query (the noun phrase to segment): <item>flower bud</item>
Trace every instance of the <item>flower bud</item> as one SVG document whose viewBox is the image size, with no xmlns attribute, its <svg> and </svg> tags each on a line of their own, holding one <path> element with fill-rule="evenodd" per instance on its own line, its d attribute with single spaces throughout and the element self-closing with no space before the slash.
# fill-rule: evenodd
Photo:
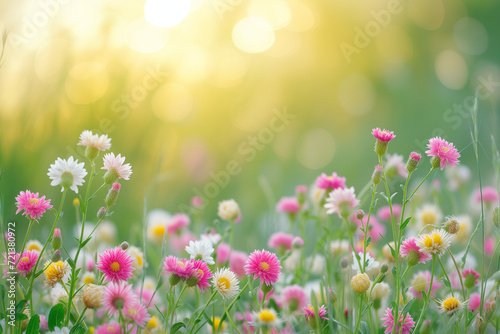
<svg viewBox="0 0 500 334">
<path fill-rule="evenodd" d="M 122 250 L 126 251 L 129 247 L 129 243 L 125 241 L 123 242 L 122 242 L 120 246 Z"/>
<path fill-rule="evenodd" d="M 74 198 L 73 203 L 74 206 L 79 206 L 80 201 L 79 200 L 78 198 Z"/>
<path fill-rule="evenodd" d="M 106 206 L 109 207 L 115 204 L 116 201 L 121 187 L 122 186 L 118 183 L 113 183 L 113 184 L 107 195 L 105 199 Z"/>
<path fill-rule="evenodd" d="M 181 278 L 181 277 L 175 274 L 171 274 L 169 277 L 169 282 L 171 286 L 175 286 L 176 285 L 180 282 Z"/>
<path fill-rule="evenodd" d="M 337 300 L 337 295 L 335 291 L 331 288 L 328 289 L 328 294 L 331 304 L 334 304 Z"/>
<path fill-rule="evenodd" d="M 307 198 L 307 187 L 302 185 L 300 185 L 296 187 L 296 197 L 298 202 L 301 206 L 306 202 Z"/>
<path fill-rule="evenodd" d="M 100 220 L 104 218 L 106 215 L 106 209 L 105 207 L 101 207 L 98 212 L 97 214 L 97 218 Z"/>
<path fill-rule="evenodd" d="M 411 173 L 416 170 L 418 164 L 421 158 L 421 155 L 415 152 L 413 152 L 411 153 L 406 165 L 406 168 L 409 173 Z"/>
<path fill-rule="evenodd" d="M 340 265 L 342 269 L 346 269 L 347 268 L 349 263 L 348 264 L 348 259 L 346 257 L 342 257 L 344 258 L 341 258 L 340 263 Z"/>
<path fill-rule="evenodd" d="M 405 260 L 407 263 L 409 267 L 410 267 L 414 266 L 418 264 L 420 260 L 420 254 L 417 250 L 413 249 L 409 250 L 408 254 L 405 258 Z"/>
<path fill-rule="evenodd" d="M 273 286 L 274 285 L 268 285 L 264 283 L 261 286 L 261 288 L 262 292 L 266 294 L 270 292 L 271 290 L 272 292 Z"/>
<path fill-rule="evenodd" d="M 360 210 L 357 210 L 356 214 L 356 218 L 361 221 L 362 221 L 365 215 L 363 210 L 359 209 Z"/>
<path fill-rule="evenodd" d="M 372 175 L 372 180 L 373 184 L 378 185 L 380 182 L 382 178 L 383 173 L 382 168 L 380 165 L 376 165 L 374 171 Z"/>
<path fill-rule="evenodd" d="M 445 227 L 445 230 L 451 234 L 455 234 L 459 232 L 460 230 L 460 225 L 458 221 L 453 217 L 451 217 L 444 223 Z"/>
<path fill-rule="evenodd" d="M 61 261 L 62 258 L 60 250 L 56 250 L 52 255 L 51 257 L 51 261 L 55 263 L 56 262 Z"/>
<path fill-rule="evenodd" d="M 372 295 L 371 293 L 372 298 L 375 298 L 380 299 L 384 298 L 389 294 L 390 288 L 389 284 L 385 283 L 378 283 L 373 286 Z"/>
<path fill-rule="evenodd" d="M 60 229 L 56 228 L 55 230 L 54 228 L 54 232 L 51 244 L 53 250 L 57 250 L 61 248 L 62 244 L 61 232 Z"/>
<path fill-rule="evenodd" d="M 439 157 L 437 156 L 433 156 L 430 161 L 432 168 L 435 169 L 440 168 L 440 161 L 441 161 Z"/>
<path fill-rule="evenodd" d="M 303 239 L 297 236 L 292 240 L 292 247 L 296 249 L 299 249 L 303 247 L 304 243 Z"/>
<path fill-rule="evenodd" d="M 380 268 L 380 273 L 385 273 L 387 272 L 389 267 L 388 268 L 388 264 L 384 263 L 383 263 Z"/>
<path fill-rule="evenodd" d="M 101 307 L 102 303 L 103 287 L 101 286 L 96 285 L 92 284 L 88 284 L 84 289 L 82 295 L 82 300 L 86 308 L 95 309 Z"/>
<path fill-rule="evenodd" d="M 391 262 L 395 262 L 395 260 L 392 254 L 391 250 L 390 246 L 393 248 L 393 249 L 395 248 L 395 244 L 394 242 L 390 242 L 390 245 L 389 247 L 389 244 L 385 244 L 382 249 L 382 252 L 384 256 L 387 260 Z"/>
<path fill-rule="evenodd" d="M 352 277 L 351 282 L 351 287 L 356 293 L 361 294 L 365 293 L 369 288 L 370 286 L 370 281 L 368 276 L 366 273 L 362 273 Z"/>
</svg>

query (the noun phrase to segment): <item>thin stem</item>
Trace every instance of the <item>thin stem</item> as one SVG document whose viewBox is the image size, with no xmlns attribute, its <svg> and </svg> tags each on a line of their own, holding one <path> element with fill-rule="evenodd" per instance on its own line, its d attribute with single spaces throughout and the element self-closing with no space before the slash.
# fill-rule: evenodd
<svg viewBox="0 0 500 334">
<path fill-rule="evenodd" d="M 350 228 L 347 218 L 344 218 L 344 220 L 346 224 L 347 229 L 350 239 L 351 246 L 354 253 L 354 257 L 356 260 L 361 271 L 362 269 L 362 267 L 359 259 L 355 249 L 353 238 L 353 234 Z"/>
<path fill-rule="evenodd" d="M 174 322 L 175 311 L 176 311 L 178 304 L 183 294 L 187 287 L 186 283 L 181 290 L 181 291 L 174 305 L 171 316 L 171 324 L 175 323 Z"/>
<path fill-rule="evenodd" d="M 201 312 L 200 312 L 195 320 L 194 324 L 189 333 L 193 333 L 193 331 L 196 325 L 196 320 L 200 318 L 201 318 L 204 313 L 206 309 L 217 293 L 217 290 L 214 290 L 212 294 L 205 305 Z M 236 296 L 235 300 L 237 298 Z M 247 284 L 248 286 L 248 283 Z"/>
<path fill-rule="evenodd" d="M 227 308 L 225 302 L 224 304 L 225 312 L 226 316 L 233 327 L 237 332 L 237 333 L 241 334 L 241 333 L 236 326 L 233 321 L 229 314 L 229 312 Z"/>
<path fill-rule="evenodd" d="M 451 296 L 454 297 L 454 295 L 453 290 L 451 286 L 451 282 L 445 268 L 444 269 L 444 264 L 443 266 L 442 262 L 438 256 L 438 261 L 442 269 L 444 274 L 450 285 L 449 290 L 450 288 Z"/>
<path fill-rule="evenodd" d="M 367 220 L 364 233 L 363 252 L 363 262 L 362 271 L 360 272 L 364 273 L 366 268 L 366 257 L 367 241 L 367 237 L 369 229 L 369 224 L 371 216 L 372 211 L 374 206 L 375 197 L 376 193 L 376 189 L 377 185 L 373 184 L 372 196 L 371 203 L 369 209 Z"/>
<path fill-rule="evenodd" d="M 26 236 L 25 237 L 22 248 L 20 250 L 20 255 L 15 265 L 15 268 L 17 268 L 17 266 L 20 260 L 21 260 L 22 254 L 24 250 L 29 236 L 31 231 L 32 226 L 35 220 L 31 219 L 30 220 Z"/>
<path fill-rule="evenodd" d="M 360 303 L 358 311 L 358 317 L 354 332 L 354 333 L 358 333 L 358 329 L 360 324 L 361 316 L 363 301 L 363 295 L 360 295 Z"/>
<path fill-rule="evenodd" d="M 423 316 L 427 307 L 430 296 L 432 289 L 433 280 L 435 271 L 436 257 L 436 255 L 433 255 L 431 278 L 426 296 L 422 310 L 414 330 L 415 333 L 418 333 L 419 327 L 420 326 L 423 319 Z"/>
</svg>

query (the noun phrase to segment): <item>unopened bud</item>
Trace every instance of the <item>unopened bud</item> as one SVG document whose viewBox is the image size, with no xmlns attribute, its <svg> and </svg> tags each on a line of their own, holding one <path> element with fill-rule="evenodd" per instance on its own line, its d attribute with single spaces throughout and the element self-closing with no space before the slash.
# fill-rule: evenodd
<svg viewBox="0 0 500 334">
<path fill-rule="evenodd" d="M 335 291 L 331 288 L 328 289 L 328 294 L 331 304 L 334 304 L 337 300 L 337 295 Z"/>
<path fill-rule="evenodd" d="M 438 156 L 433 156 L 430 161 L 432 168 L 435 169 L 440 168 L 440 164 L 441 160 Z"/>
<path fill-rule="evenodd" d="M 56 228 L 55 230 L 54 228 L 54 232 L 51 244 L 53 250 L 57 250 L 61 248 L 62 244 L 61 232 L 60 229 Z"/>
<path fill-rule="evenodd" d="M 118 183 L 113 183 L 113 184 L 107 195 L 105 199 L 106 206 L 109 207 L 115 204 L 116 201 L 121 187 L 122 186 Z"/>
<path fill-rule="evenodd" d="M 385 244 L 382 249 L 382 252 L 384 256 L 387 260 L 391 262 L 395 262 L 395 260 L 392 254 L 391 248 L 391 246 L 393 250 L 395 247 L 395 243 L 393 242 L 388 243 L 390 244 Z"/>
<path fill-rule="evenodd" d="M 360 210 L 357 210 L 356 214 L 356 218 L 361 221 L 362 221 L 365 215 L 363 210 L 359 209 Z"/>
<path fill-rule="evenodd" d="M 369 289 L 370 285 L 370 281 L 368 276 L 366 273 L 362 273 L 352 277 L 351 282 L 351 287 L 353 291 L 359 294 L 363 294 L 364 293 Z"/>
<path fill-rule="evenodd" d="M 56 250 L 53 254 L 51 258 L 51 261 L 55 263 L 56 262 L 61 261 L 62 258 L 60 250 Z"/>
<path fill-rule="evenodd" d="M 261 286 L 261 288 L 262 292 L 267 294 L 268 293 L 273 290 L 273 285 L 268 285 L 264 283 Z"/>
<path fill-rule="evenodd" d="M 98 212 L 97 214 L 97 218 L 100 220 L 104 218 L 106 214 L 106 209 L 105 207 L 101 207 Z"/>
<path fill-rule="evenodd" d="M 406 261 L 409 267 L 411 267 L 416 265 L 419 263 L 421 256 L 418 250 L 412 249 L 408 251 L 408 255 L 405 257 L 405 261 Z"/>
<path fill-rule="evenodd" d="M 124 251 L 128 249 L 129 247 L 129 243 L 125 241 L 123 242 L 122 242 L 120 246 L 123 251 L 124 249 Z"/>
<path fill-rule="evenodd" d="M 301 206 L 306 202 L 307 198 L 307 186 L 300 185 L 296 187 L 296 197 L 298 202 Z"/>
<path fill-rule="evenodd" d="M 303 239 L 297 236 L 292 240 L 292 247 L 296 249 L 302 248 L 304 244 L 304 243 Z"/>
<path fill-rule="evenodd" d="M 343 257 L 340 261 L 340 265 L 342 269 L 346 269 L 347 268 L 349 263 L 347 259 L 348 258 Z"/>
<path fill-rule="evenodd" d="M 380 269 L 380 273 L 385 273 L 387 272 L 389 267 L 388 268 L 388 264 L 385 263 L 381 265 Z"/>
<path fill-rule="evenodd" d="M 382 178 L 383 173 L 382 168 L 380 165 L 376 165 L 374 171 L 372 175 L 372 181 L 375 185 L 379 184 Z"/>
<path fill-rule="evenodd" d="M 175 274 L 171 274 L 169 277 L 169 282 L 171 286 L 175 286 L 176 285 L 180 282 L 181 278 L 181 277 Z"/>
<path fill-rule="evenodd" d="M 446 230 L 451 234 L 455 234 L 459 232 L 460 230 L 460 225 L 458 221 L 453 217 L 450 217 L 445 223 L 445 230 Z"/>
<path fill-rule="evenodd" d="M 416 170 L 418 164 L 421 158 L 421 155 L 415 152 L 413 152 L 411 153 L 406 165 L 406 168 L 409 173 L 411 173 Z"/>
<path fill-rule="evenodd" d="M 80 201 L 79 200 L 78 198 L 74 198 L 73 203 L 74 206 L 79 206 Z"/>
</svg>

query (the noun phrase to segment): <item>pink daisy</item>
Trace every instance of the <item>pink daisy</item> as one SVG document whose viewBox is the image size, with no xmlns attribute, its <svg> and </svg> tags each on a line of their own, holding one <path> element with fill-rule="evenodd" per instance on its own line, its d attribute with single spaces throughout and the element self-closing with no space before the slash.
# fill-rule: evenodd
<svg viewBox="0 0 500 334">
<path fill-rule="evenodd" d="M 224 243 L 220 243 L 217 247 L 216 252 L 216 260 L 218 264 L 223 264 L 227 261 L 228 261 L 231 249 L 230 248 L 229 244 Z"/>
<path fill-rule="evenodd" d="M 303 185 L 297 185 L 295 189 L 296 193 L 303 194 L 307 193 L 307 186 Z"/>
<path fill-rule="evenodd" d="M 419 162 L 421 158 L 421 154 L 414 152 L 412 152 L 411 151 L 410 156 L 409 158 L 416 161 L 417 162 Z"/>
<path fill-rule="evenodd" d="M 103 272 L 105 279 L 104 281 L 112 281 L 114 282 L 125 281 L 132 277 L 132 271 L 135 270 L 132 266 L 133 260 L 124 250 L 119 247 L 115 247 L 114 249 L 109 249 L 104 251 L 104 253 L 99 255 L 99 259 L 97 267 L 99 269 Z"/>
<path fill-rule="evenodd" d="M 244 277 L 246 275 L 245 266 L 248 259 L 248 257 L 247 253 L 240 251 L 233 250 L 230 255 L 229 263 L 229 267 L 231 271 L 232 271 L 240 278 Z"/>
<path fill-rule="evenodd" d="M 326 201 L 327 203 L 323 206 L 327 209 L 326 213 L 329 214 L 337 213 L 341 217 L 345 217 L 345 214 L 349 214 L 353 208 L 359 205 L 360 201 L 356 197 L 354 187 L 348 188 L 339 188 L 334 190 L 329 193 L 329 196 Z"/>
<path fill-rule="evenodd" d="M 297 213 L 300 209 L 300 205 L 296 197 L 282 197 L 278 203 L 277 204 L 276 209 L 278 212 L 289 213 Z"/>
<path fill-rule="evenodd" d="M 151 318 L 147 311 L 146 307 L 141 304 L 139 300 L 135 300 L 131 302 L 126 304 L 125 305 L 122 313 L 125 318 L 133 322 L 139 327 L 144 328 L 148 322 Z"/>
<path fill-rule="evenodd" d="M 332 190 L 334 190 L 338 188 L 344 189 L 346 186 L 346 178 L 344 177 L 340 177 L 334 172 L 331 176 L 327 176 L 324 172 L 316 179 L 316 186 L 321 189 Z"/>
<path fill-rule="evenodd" d="M 284 304 L 292 313 L 300 310 L 307 306 L 308 297 L 304 289 L 297 285 L 286 286 L 282 291 L 281 298 Z"/>
<path fill-rule="evenodd" d="M 315 317 L 315 311 L 312 305 L 307 305 L 309 306 L 303 307 L 303 310 L 305 312 L 300 314 L 305 315 L 307 322 L 310 319 Z M 323 305 L 319 308 L 318 312 L 318 316 L 319 318 L 327 320 L 328 319 L 326 316 L 327 314 L 326 309 L 324 305 Z"/>
<path fill-rule="evenodd" d="M 288 234 L 282 232 L 278 232 L 273 234 L 272 234 L 268 242 L 268 246 L 279 251 L 280 253 L 284 253 L 285 251 L 293 249 L 292 248 L 292 243 L 294 239 L 294 235 Z"/>
<path fill-rule="evenodd" d="M 385 221 L 389 221 L 391 218 L 391 214 L 390 207 L 388 206 L 384 206 L 378 210 L 377 215 L 381 220 Z M 402 209 L 401 205 L 397 204 L 393 204 L 392 207 L 393 214 L 395 219 L 398 220 L 398 217 L 400 217 L 402 210 Z"/>
<path fill-rule="evenodd" d="M 25 277 L 29 274 L 30 274 L 32 269 L 35 265 L 39 257 L 40 253 L 36 250 L 27 251 L 25 250 L 22 254 L 17 266 L 18 271 Z"/>
<path fill-rule="evenodd" d="M 141 288 L 139 285 L 134 291 L 134 292 L 138 297 L 140 294 L 140 299 L 142 304 L 149 308 L 152 308 L 155 304 L 157 300 L 157 296 L 154 294 L 154 290 L 143 288 L 142 293 L 141 295 Z"/>
<path fill-rule="evenodd" d="M 385 130 L 380 130 L 380 128 L 376 128 L 372 130 L 372 134 L 374 135 L 377 140 L 384 142 L 388 142 L 395 138 L 394 132 L 384 129 Z"/>
<path fill-rule="evenodd" d="M 132 285 L 127 284 L 122 282 L 120 283 L 114 283 L 112 282 L 104 288 L 103 297 L 103 308 L 112 314 L 118 314 L 119 310 L 122 309 L 137 299 L 137 297 L 134 293 L 132 289 Z"/>
<path fill-rule="evenodd" d="M 494 204 L 498 203 L 498 199 L 499 199 L 497 190 L 495 188 L 487 186 L 487 187 L 482 188 L 482 198 L 484 203 L 487 203 Z M 481 193 L 480 189 L 477 189 L 474 194 L 474 198 L 477 203 L 481 203 Z"/>
<path fill-rule="evenodd" d="M 481 300 L 481 294 L 479 293 L 471 293 L 469 297 L 469 301 L 468 306 L 469 304 L 469 310 L 474 313 L 476 311 L 480 308 Z"/>
<path fill-rule="evenodd" d="M 280 275 L 281 266 L 279 261 L 275 254 L 269 252 L 265 250 L 260 251 L 256 250 L 250 255 L 246 264 L 244 268 L 247 275 L 253 274 L 255 278 L 260 278 L 262 284 L 265 284 L 269 286 L 273 285 L 278 279 Z"/>
<path fill-rule="evenodd" d="M 422 299 L 422 291 L 428 292 L 429 285 L 431 278 L 431 272 L 427 270 L 425 271 L 419 271 L 413 275 L 413 277 L 411 281 L 411 285 L 409 289 L 410 293 L 417 298 Z M 441 287 L 441 285 L 436 278 L 434 280 L 431 289 L 431 297 L 436 297 L 435 291 Z"/>
<path fill-rule="evenodd" d="M 103 158 L 103 162 L 104 166 L 101 169 L 107 170 L 107 174 L 113 175 L 114 179 L 111 183 L 112 183 L 118 179 L 122 178 L 128 181 L 132 173 L 131 167 L 129 163 L 123 164 L 125 160 L 125 157 L 121 157 L 121 154 L 119 154 L 115 157 L 114 153 L 107 153 Z M 104 176 L 106 179 L 106 175 Z"/>
<path fill-rule="evenodd" d="M 293 238 L 292 243 L 292 247 L 295 248 L 299 248 L 303 247 L 304 243 L 303 239 L 301 237 L 297 236 Z"/>
<path fill-rule="evenodd" d="M 194 281 L 192 282 L 197 282 L 192 286 L 197 285 L 200 290 L 203 291 L 207 290 L 210 286 L 209 280 L 214 276 L 208 267 L 207 263 L 201 260 L 193 260 L 189 261 L 194 265 L 190 276 L 187 281 L 189 286 L 190 279 Z"/>
<path fill-rule="evenodd" d="M 177 257 L 173 256 L 167 256 L 164 261 L 164 265 L 163 269 L 167 274 L 171 274 L 180 277 L 178 278 L 183 278 L 187 279 L 190 275 L 193 267 L 193 265 L 189 260 L 184 259 L 180 261 Z"/>
<path fill-rule="evenodd" d="M 386 229 L 386 227 L 382 224 L 373 216 L 371 216 L 370 219 L 368 229 L 369 229 L 368 234 L 372 239 L 372 242 L 380 241 L 381 237 L 380 235 L 385 235 Z M 355 216 L 351 216 L 352 220 L 360 227 L 366 228 L 365 227 L 367 223 L 368 216 L 364 216 L 364 217 L 362 221 L 358 220 Z M 360 235 L 364 235 L 362 231 L 358 229 L 359 230 L 357 230 Z"/>
<path fill-rule="evenodd" d="M 45 196 L 39 197 L 39 193 L 33 193 L 28 190 L 25 192 L 21 191 L 20 194 L 16 198 L 16 204 L 17 208 L 16 215 L 24 209 L 23 215 L 29 216 L 32 219 L 40 219 L 46 210 L 47 210 L 53 207 L 49 204 L 51 200 L 45 200 Z"/>
<path fill-rule="evenodd" d="M 480 277 L 480 274 L 475 271 L 476 270 L 470 269 L 465 269 L 462 273 L 463 278 L 465 279 L 464 284 L 468 289 L 470 289 L 476 286 Z"/>
<path fill-rule="evenodd" d="M 111 322 L 111 323 L 101 325 L 96 328 L 95 333 L 96 334 L 120 334 L 122 333 L 121 328 L 119 324 L 115 322 Z"/>
<path fill-rule="evenodd" d="M 190 217 L 185 214 L 179 214 L 181 213 L 173 215 L 169 222 L 167 224 L 167 231 L 170 235 L 175 233 L 180 234 L 180 231 L 184 228 L 190 225 Z"/>
<path fill-rule="evenodd" d="M 93 258 L 89 258 L 88 260 L 87 258 L 87 261 L 85 265 L 86 266 L 86 270 L 90 272 L 94 271 L 96 264 L 95 266 L 95 262 Z"/>
<path fill-rule="evenodd" d="M 440 160 L 440 167 L 442 171 L 448 164 L 452 167 L 458 163 L 458 159 L 460 155 L 457 150 L 452 143 L 448 143 L 448 142 L 439 137 L 430 138 L 428 146 L 429 150 L 425 152 L 428 156 L 437 156 Z"/>
<path fill-rule="evenodd" d="M 404 258 L 409 257 L 407 261 L 413 261 L 410 263 L 424 263 L 428 261 L 432 258 L 431 254 L 427 253 L 421 252 L 419 247 L 415 244 L 417 239 L 418 238 L 412 237 L 405 240 L 402 244 L 400 250 L 400 255 Z"/>
<path fill-rule="evenodd" d="M 396 326 L 396 333 L 409 334 L 415 325 L 415 323 L 408 312 L 403 320 L 403 314 L 399 311 L 398 321 L 396 325 L 392 311 L 394 310 L 391 308 L 387 308 L 386 311 L 385 318 L 381 318 L 382 322 L 383 320 L 382 326 L 386 327 L 385 333 L 391 333 L 393 330 L 395 324 Z M 399 326 L 402 327 L 401 331 Z"/>
</svg>

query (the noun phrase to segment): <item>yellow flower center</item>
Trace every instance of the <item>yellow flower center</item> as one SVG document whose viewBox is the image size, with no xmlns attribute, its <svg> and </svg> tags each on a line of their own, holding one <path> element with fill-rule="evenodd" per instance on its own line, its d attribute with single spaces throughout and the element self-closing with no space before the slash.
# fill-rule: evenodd
<svg viewBox="0 0 500 334">
<path fill-rule="evenodd" d="M 138 256 L 136 257 L 138 265 L 141 266 L 142 266 L 143 260 L 141 256 Z"/>
<path fill-rule="evenodd" d="M 73 201 L 73 205 L 76 206 L 80 205 L 79 204 L 79 199 L 77 198 L 76 197 Z"/>
<path fill-rule="evenodd" d="M 266 262 L 261 262 L 260 267 L 261 265 L 261 270 L 267 271 L 268 269 L 269 271 L 269 264 Z"/>
<path fill-rule="evenodd" d="M 93 277 L 91 276 L 86 276 L 84 279 L 84 284 L 93 284 L 95 281 Z"/>
<path fill-rule="evenodd" d="M 160 225 L 160 226 L 155 227 L 153 230 L 153 234 L 157 236 L 163 236 L 165 233 L 165 227 Z"/>
<path fill-rule="evenodd" d="M 308 309 L 309 309 L 314 312 L 314 309 L 311 304 L 310 306 L 309 304 Z"/>
<path fill-rule="evenodd" d="M 216 318 L 212 318 L 213 323 L 214 327 L 215 333 L 218 333 L 219 331 L 219 327 L 223 330 L 225 325 L 223 322 L 221 327 L 221 318 L 219 317 L 214 317 Z"/>
<path fill-rule="evenodd" d="M 128 313 L 131 317 L 135 317 L 138 313 L 139 312 L 135 309 L 130 309 L 129 308 Z"/>
<path fill-rule="evenodd" d="M 418 276 L 413 280 L 412 285 L 413 289 L 417 292 L 421 292 L 425 290 L 427 287 L 427 285 L 428 283 L 426 278 L 422 276 Z"/>
<path fill-rule="evenodd" d="M 422 219 L 425 225 L 431 225 L 435 223 L 436 217 L 434 213 L 432 212 L 426 212 L 422 215 Z"/>
<path fill-rule="evenodd" d="M 147 328 L 149 329 L 153 329 L 157 327 L 157 320 L 155 316 L 153 316 L 149 322 L 147 324 Z"/>
<path fill-rule="evenodd" d="M 179 260 L 178 265 L 183 266 L 185 266 L 185 263 L 180 261 Z"/>
<path fill-rule="evenodd" d="M 38 245 L 33 243 L 34 244 L 30 244 L 27 248 L 27 250 L 32 251 L 32 250 L 36 250 L 40 252 L 41 250 L 41 249 Z"/>
<path fill-rule="evenodd" d="M 120 264 L 117 262 L 112 262 L 110 266 L 110 269 L 115 272 L 119 271 L 120 269 Z"/>
<path fill-rule="evenodd" d="M 451 311 L 459 307 L 460 303 L 459 302 L 456 298 L 452 297 L 445 299 L 442 303 L 442 307 L 447 311 Z"/>
<path fill-rule="evenodd" d="M 39 200 L 36 198 L 31 198 L 29 201 L 30 205 L 33 205 L 38 204 Z"/>
<path fill-rule="evenodd" d="M 225 277 L 222 277 L 217 280 L 218 286 L 224 287 L 224 289 L 229 289 L 231 286 L 231 284 L 229 280 Z"/>
<path fill-rule="evenodd" d="M 106 328 L 108 332 L 113 332 L 115 330 L 113 326 L 109 326 Z"/>
<path fill-rule="evenodd" d="M 386 131 L 381 131 L 381 134 L 384 135 L 388 135 L 390 134 Z"/>
<path fill-rule="evenodd" d="M 440 148 L 441 152 L 448 153 L 449 152 L 449 148 L 445 146 L 443 146 Z"/>
<path fill-rule="evenodd" d="M 273 313 L 267 310 L 264 310 L 259 313 L 258 317 L 260 321 L 267 323 L 271 322 L 275 320 L 275 317 Z"/>
<path fill-rule="evenodd" d="M 199 279 L 200 277 L 201 279 L 204 275 L 204 274 L 203 270 L 199 269 L 197 269 Z"/>
<path fill-rule="evenodd" d="M 25 263 L 29 262 L 29 258 L 25 256 L 26 257 L 23 257 L 22 256 L 21 261 Z"/>
</svg>

